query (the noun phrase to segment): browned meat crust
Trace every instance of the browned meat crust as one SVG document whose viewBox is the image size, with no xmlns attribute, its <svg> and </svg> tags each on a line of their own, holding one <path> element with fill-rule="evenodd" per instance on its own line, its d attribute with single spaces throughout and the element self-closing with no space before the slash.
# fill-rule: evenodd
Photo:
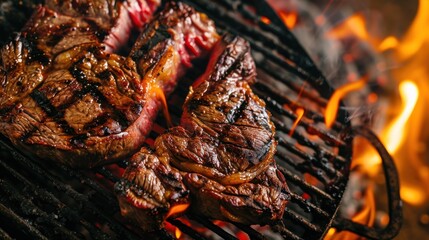
<svg viewBox="0 0 429 240">
<path fill-rule="evenodd" d="M 185 102 L 180 126 L 172 128 L 155 140 L 155 153 L 150 153 L 144 149 L 139 152 L 140 159 L 156 159 L 159 164 L 156 168 L 144 161 L 133 158 L 133 167 L 138 164 L 139 168 L 128 168 L 123 179 L 116 188 L 122 209 L 145 229 L 147 224 L 136 217 L 138 210 L 142 214 L 159 208 L 166 212 L 174 206 L 187 200 L 182 183 L 189 189 L 191 209 L 210 218 L 250 224 L 265 224 L 281 219 L 287 200 L 286 192 L 287 187 L 284 177 L 277 169 L 274 157 L 276 146 L 274 125 L 270 120 L 270 114 L 265 108 L 265 103 L 254 94 L 248 85 L 255 80 L 255 68 L 248 44 L 243 38 L 226 35 L 214 48 L 207 70 L 193 85 Z M 156 173 L 160 165 L 175 173 L 177 167 L 183 178 L 175 178 L 177 188 L 172 188 L 170 183 L 164 184 L 165 173 Z M 161 200 L 157 199 L 160 189 L 168 188 L 174 192 L 162 196 Z M 149 205 L 155 198 L 160 205 Z M 157 182 L 149 185 L 158 187 L 148 188 L 148 182 Z M 134 179 L 145 179 L 144 184 Z M 170 198 L 171 194 L 182 198 Z M 144 217 L 145 222 L 150 218 Z M 139 196 L 136 192 L 142 192 Z"/>
<path fill-rule="evenodd" d="M 204 15 L 181 3 L 170 3 L 165 8 L 142 34 L 133 49 L 131 57 L 123 57 L 106 50 L 104 29 L 91 21 L 91 10 L 86 16 L 78 17 L 80 12 L 69 13 L 60 6 L 60 10 L 71 15 L 66 16 L 42 6 L 33 16 L 21 34 L 13 41 L 2 48 L 1 55 L 0 78 L 0 132 L 9 138 L 13 143 L 38 156 L 75 167 L 91 167 L 129 156 L 137 151 L 143 142 L 161 105 L 158 92 L 171 93 L 182 72 L 191 66 L 188 61 L 205 54 L 218 38 L 213 23 Z"/>
</svg>

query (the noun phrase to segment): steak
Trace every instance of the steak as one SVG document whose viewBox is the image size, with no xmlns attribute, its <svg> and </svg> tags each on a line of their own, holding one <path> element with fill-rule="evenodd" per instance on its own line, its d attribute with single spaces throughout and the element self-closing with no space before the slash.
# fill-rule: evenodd
<svg viewBox="0 0 429 240">
<path fill-rule="evenodd" d="M 180 126 L 171 128 L 155 140 L 153 153 L 144 148 L 137 154 L 132 157 L 130 165 L 126 170 L 121 181 L 116 184 L 116 191 L 123 214 L 147 230 L 149 224 L 152 228 L 162 222 L 162 218 L 169 217 L 173 207 L 189 202 L 191 210 L 198 214 L 202 214 L 210 218 L 248 224 L 267 224 L 282 218 L 287 199 L 286 193 L 287 186 L 283 175 L 278 171 L 274 158 L 277 144 L 274 137 L 275 129 L 270 119 L 270 114 L 265 108 L 265 103 L 254 94 L 249 85 L 254 82 L 256 77 L 254 61 L 251 56 L 249 44 L 242 38 L 226 34 L 215 46 L 206 71 L 192 86 L 184 104 Z M 157 214 L 154 224 L 152 216 L 153 212 Z M 164 214 L 161 218 L 158 213 Z"/>
<path fill-rule="evenodd" d="M 66 1 L 58 5 L 47 4 L 55 9 L 55 11 L 45 6 L 38 9 L 21 33 L 1 50 L 0 83 L 0 132 L 10 139 L 12 143 L 39 157 L 75 167 L 92 167 L 127 157 L 138 151 L 150 130 L 157 113 L 162 106 L 160 96 L 170 94 L 182 73 L 191 66 L 190 61 L 207 53 L 218 38 L 212 21 L 204 15 L 181 3 L 170 3 L 157 16 L 140 35 L 128 58 L 109 52 L 117 46 L 109 40 L 117 35 L 114 30 L 125 17 L 122 8 L 129 12 L 128 18 L 135 19 L 134 12 L 138 12 L 141 20 L 146 20 L 149 15 L 148 11 L 153 12 L 155 1 L 143 3 L 131 1 L 104 2 L 93 1 L 84 8 L 87 1 L 80 1 L 78 7 L 74 8 L 75 1 Z M 95 15 L 101 13 L 103 21 L 94 20 Z M 144 10 L 131 10 L 136 7 L 149 6 Z"/>
<path fill-rule="evenodd" d="M 99 37 L 104 38 L 104 42 L 107 51 L 113 51 L 127 43 L 132 28 L 140 29 L 151 19 L 152 15 L 160 4 L 160 0 L 129 0 L 125 1 L 111 0 L 104 1 L 98 0 L 67 0 L 63 1 L 55 0 L 46 0 L 45 6 L 60 14 L 75 18 L 84 17 L 85 21 L 89 23 L 96 30 Z"/>
</svg>

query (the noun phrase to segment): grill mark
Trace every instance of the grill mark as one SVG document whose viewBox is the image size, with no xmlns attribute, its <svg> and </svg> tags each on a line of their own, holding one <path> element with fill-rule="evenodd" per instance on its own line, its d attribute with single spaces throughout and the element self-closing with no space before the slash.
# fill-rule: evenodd
<svg viewBox="0 0 429 240">
<path fill-rule="evenodd" d="M 105 112 L 99 116 L 95 118 L 91 121 L 85 124 L 83 128 L 83 129 L 87 131 L 91 129 L 101 125 L 105 123 L 110 118 L 111 118 L 110 114 Z M 106 135 L 108 135 L 111 133 L 106 132 L 105 136 Z M 104 130 L 107 131 L 108 131 L 108 129 Z"/>
<path fill-rule="evenodd" d="M 23 48 L 25 48 L 28 50 L 29 54 L 27 59 L 27 63 L 32 63 L 30 62 L 36 61 L 43 65 L 49 65 L 52 61 L 50 57 L 42 50 L 38 48 L 36 44 L 28 39 L 37 39 L 39 37 L 32 34 L 27 35 L 29 36 L 23 37 L 21 35 L 19 40 L 23 43 Z"/>
<path fill-rule="evenodd" d="M 59 26 L 56 30 L 51 32 L 50 40 L 49 38 L 47 42 L 46 42 L 48 46 L 52 47 L 52 48 L 56 45 L 69 33 L 73 31 L 75 31 L 75 27 L 73 26 L 74 22 L 72 23 L 64 23 Z"/>
<path fill-rule="evenodd" d="M 125 130 L 130 124 L 126 117 L 124 113 L 111 104 L 106 98 L 99 90 L 97 84 L 88 82 L 87 78 L 84 72 L 80 70 L 75 66 L 70 69 L 72 75 L 82 86 L 82 90 L 77 93 L 80 100 L 85 94 L 91 94 L 94 98 L 104 109 L 108 109 L 112 111 L 112 119 L 116 120 L 121 126 L 121 130 Z"/>
<path fill-rule="evenodd" d="M 57 109 L 53 106 L 52 105 L 47 97 L 41 92 L 37 89 L 30 94 L 30 96 L 41 108 L 47 115 L 48 117 L 52 118 L 65 133 L 71 135 L 75 135 L 75 132 L 73 128 L 65 121 L 64 116 L 64 111 L 61 111 Z M 29 137 L 31 137 L 34 132 L 38 130 L 40 125 L 36 127 L 29 132 L 25 134 L 24 135 L 21 139 L 22 141 L 26 141 Z M 42 120 L 46 122 L 46 119 Z"/>
<path fill-rule="evenodd" d="M 69 140 L 72 145 L 75 146 L 79 148 L 86 148 L 85 141 L 89 136 L 87 135 L 89 134 L 79 134 L 74 136 Z"/>
<path fill-rule="evenodd" d="M 138 62 L 140 59 L 144 58 L 145 55 L 158 44 L 163 41 L 167 39 L 170 39 L 171 37 L 170 33 L 168 31 L 168 26 L 165 25 L 155 21 L 154 25 L 159 24 L 158 28 L 153 28 L 149 26 L 150 27 L 146 28 L 152 32 L 147 33 L 149 32 L 142 33 L 145 35 L 154 32 L 152 36 L 148 36 L 145 38 L 150 38 L 147 42 L 143 44 L 140 48 L 133 53 L 131 57 L 134 61 Z"/>
<path fill-rule="evenodd" d="M 104 29 L 98 25 L 94 19 L 86 18 L 85 20 L 88 24 L 89 25 L 92 32 L 93 32 L 100 42 L 101 42 L 107 37 L 109 33 Z"/>
<path fill-rule="evenodd" d="M 6 107 L 1 107 L 0 110 L 0 115 L 4 116 L 5 115 L 11 112 L 14 108 L 14 106 L 4 106 Z"/>
<path fill-rule="evenodd" d="M 247 107 L 249 103 L 248 102 L 248 98 L 246 95 L 246 98 L 241 101 L 240 105 L 235 105 L 234 108 L 231 109 L 230 112 L 226 113 L 226 117 L 229 123 L 232 124 L 234 123 L 242 116 L 243 112 Z"/>
<path fill-rule="evenodd" d="M 55 118 L 59 113 L 55 108 L 50 102 L 48 98 L 40 91 L 37 89 L 30 94 L 30 95 L 33 100 L 43 109 L 48 116 Z"/>
</svg>

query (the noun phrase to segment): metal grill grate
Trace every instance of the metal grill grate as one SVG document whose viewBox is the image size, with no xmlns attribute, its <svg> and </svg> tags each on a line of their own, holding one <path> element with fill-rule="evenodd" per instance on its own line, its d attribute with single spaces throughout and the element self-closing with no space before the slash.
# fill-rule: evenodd
<svg viewBox="0 0 429 240">
<path fill-rule="evenodd" d="M 341 112 L 333 129 L 329 130 L 323 125 L 324 118 L 322 114 L 328 97 L 332 94 L 332 89 L 300 45 L 264 1 L 201 0 L 195 1 L 186 0 L 185 2 L 208 14 L 215 21 L 221 32 L 226 31 L 241 35 L 251 43 L 259 78 L 253 89 L 267 104 L 277 129 L 277 138 L 279 143 L 276 160 L 290 188 L 290 201 L 286 208 L 283 221 L 275 224 L 270 228 L 285 239 L 320 239 L 326 232 L 334 219 L 348 180 L 351 157 L 351 130 L 346 111 Z M 66 239 L 139 239 L 143 237 L 157 237 L 161 239 L 175 239 L 164 229 L 148 235 L 126 224 L 120 216 L 118 205 L 111 189 L 126 166 L 126 162 L 121 162 L 89 171 L 72 170 L 62 166 L 54 166 L 42 161 L 31 160 L 12 147 L 8 141 L 1 138 L 0 171 L 0 237 L 5 239 L 12 238 L 43 239 L 57 238 Z M 225 239 L 238 239 L 235 235 L 226 229 L 201 216 L 189 215 L 185 218 L 169 220 L 169 223 L 177 227 L 185 234 L 194 239 L 205 239 L 207 231 Z M 184 82 L 170 99 L 170 110 L 176 123 L 181 116 L 181 105 L 188 92 L 187 86 L 197 77 L 195 72 L 189 74 Z M 233 227 L 245 233 L 252 239 L 266 239 L 266 237 L 252 226 L 236 224 Z M 166 125 L 162 117 L 157 122 L 147 141 L 149 146 Z M 304 108 L 304 115 L 295 129 L 290 128 L 298 117 L 295 110 Z M 267 25 L 260 19 L 264 15 L 272 21 Z"/>
</svg>

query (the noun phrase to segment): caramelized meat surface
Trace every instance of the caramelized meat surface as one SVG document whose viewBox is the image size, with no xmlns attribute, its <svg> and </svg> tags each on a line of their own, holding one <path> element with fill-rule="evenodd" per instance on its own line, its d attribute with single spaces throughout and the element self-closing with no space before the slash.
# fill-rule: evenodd
<svg viewBox="0 0 429 240">
<path fill-rule="evenodd" d="M 281 218 L 288 199 L 284 191 L 288 188 L 282 175 L 277 169 L 274 157 L 276 146 L 274 125 L 270 120 L 270 114 L 265 108 L 265 103 L 254 94 L 249 86 L 255 79 L 255 68 L 248 43 L 240 37 L 225 35 L 215 46 L 206 71 L 193 85 L 183 107 L 184 111 L 180 126 L 174 127 L 158 137 L 155 142 L 155 150 L 152 154 L 144 148 L 133 158 L 133 162 L 116 188 L 121 207 L 128 216 L 145 228 L 150 217 L 145 216 L 145 222 L 135 217 L 140 210 L 139 217 L 152 211 L 165 213 L 176 205 L 188 201 L 192 210 L 211 218 L 249 224 L 266 224 Z M 174 184 L 166 181 L 165 169 L 169 169 L 176 177 L 167 179 L 174 180 Z M 167 194 L 159 196 L 160 189 L 169 189 Z M 158 164 L 155 166 L 144 159 L 155 159 Z M 156 200 L 159 205 L 149 205 Z M 189 197 L 185 196 L 186 188 L 189 192 Z M 177 175 L 177 169 L 181 176 Z"/>
<path fill-rule="evenodd" d="M 0 132 L 6 136 L 16 145 L 41 158 L 49 159 L 75 167 L 92 167 L 129 156 L 138 151 L 150 130 L 154 119 L 161 106 L 160 95 L 167 95 L 173 90 L 181 74 L 191 66 L 190 61 L 207 53 L 218 38 L 213 23 L 204 15 L 184 4 L 171 2 L 143 31 L 128 57 L 121 56 L 110 52 L 123 40 L 116 38 L 115 28 L 121 25 L 121 19 L 127 19 L 137 24 L 147 20 L 158 2 L 152 0 L 144 1 L 129 1 L 93 1 L 86 5 L 90 1 L 80 1 L 78 7 L 72 5 L 77 1 L 48 1 L 47 6 L 39 8 L 16 39 L 2 48 L 0 70 Z M 97 14 L 101 14 L 103 21 L 94 18 Z M 115 43 L 111 43 L 110 38 L 115 38 Z"/>
</svg>

